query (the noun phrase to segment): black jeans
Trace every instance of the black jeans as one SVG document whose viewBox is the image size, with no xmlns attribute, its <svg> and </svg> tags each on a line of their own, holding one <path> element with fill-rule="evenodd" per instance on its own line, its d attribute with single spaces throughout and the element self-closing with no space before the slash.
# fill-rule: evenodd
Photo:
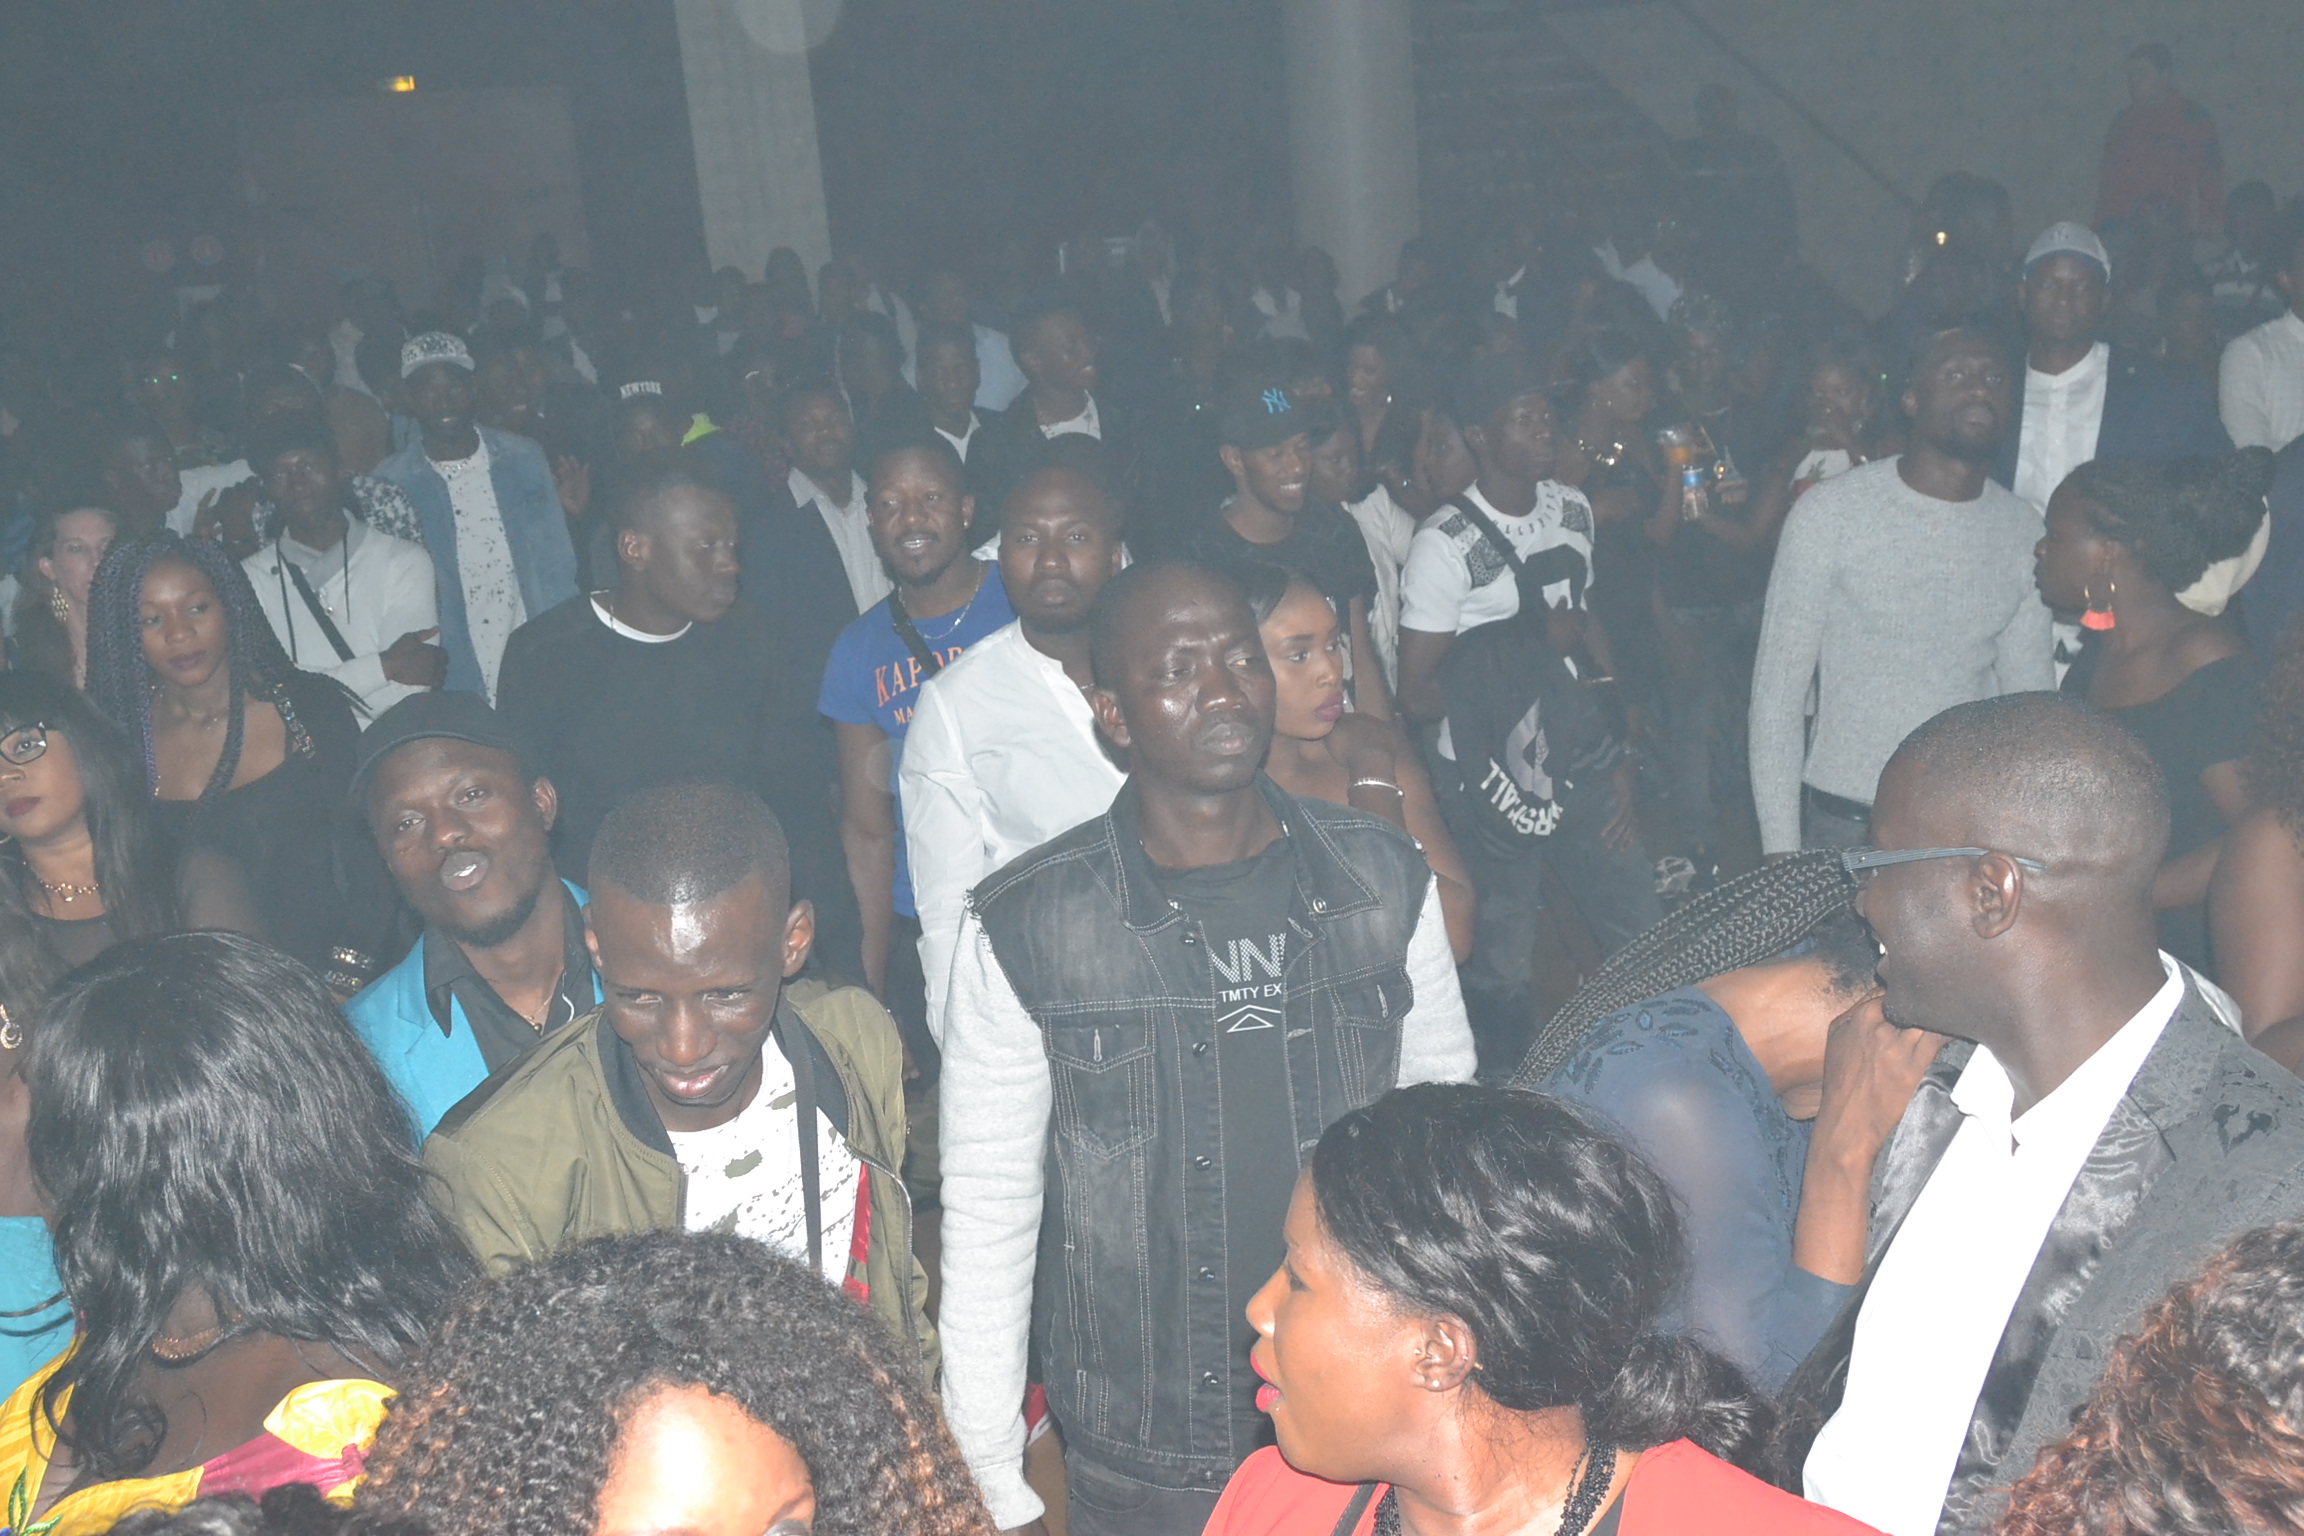
<svg viewBox="0 0 2304 1536">
<path fill-rule="evenodd" d="M 1652 869 L 1637 842 L 1618 850 L 1603 847 L 1600 834 L 1616 812 L 1613 788 L 1563 820 L 1559 830 L 1529 849 L 1503 856 L 1491 850 L 1473 827 L 1457 796 L 1443 798 L 1443 813 L 1467 866 L 1478 899 L 1474 949 L 1458 974 L 1478 1050 L 1480 1079 L 1500 1082 L 1518 1068 L 1539 1027 L 1533 939 L 1543 904 L 1542 879 L 1547 864 L 1557 873 L 1604 956 L 1614 954 L 1663 916 Z"/>
</svg>

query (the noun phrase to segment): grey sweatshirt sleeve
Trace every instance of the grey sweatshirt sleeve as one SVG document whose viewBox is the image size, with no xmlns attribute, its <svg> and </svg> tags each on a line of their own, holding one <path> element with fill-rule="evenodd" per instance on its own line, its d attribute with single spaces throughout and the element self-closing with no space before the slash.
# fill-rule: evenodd
<svg viewBox="0 0 2304 1536">
<path fill-rule="evenodd" d="M 1405 957 L 1413 996 L 1410 1012 L 1403 1021 L 1397 1082 L 1402 1085 L 1424 1082 L 1459 1082 L 1471 1080 L 1476 1064 L 1476 1052 L 1440 907 L 1436 880 L 1428 880 L 1422 909 Z"/>
<path fill-rule="evenodd" d="M 1755 667 L 1749 716 L 1750 772 L 1764 853 L 1795 853 L 1801 846 L 1800 794 L 1804 759 L 1804 703 L 1820 657 L 1830 593 L 1831 538 L 1812 495 L 1795 504 L 1783 527 L 1769 582 Z"/>
<path fill-rule="evenodd" d="M 2052 616 L 2028 580 L 2014 613 L 1996 640 L 1995 676 L 2001 692 L 2050 691 L 2057 687 Z"/>
<path fill-rule="evenodd" d="M 944 1408 L 953 1432 L 997 1527 L 1010 1530 L 1043 1514 L 1043 1503 L 1023 1479 L 1024 1401 L 1031 1302 L 1044 1195 L 1044 1156 L 1052 1105 L 1051 1082 L 1041 1033 L 1014 993 L 972 911 L 960 921 L 947 996 L 940 1089 L 943 1222 L 943 1288 L 939 1321 L 944 1347 Z"/>
</svg>

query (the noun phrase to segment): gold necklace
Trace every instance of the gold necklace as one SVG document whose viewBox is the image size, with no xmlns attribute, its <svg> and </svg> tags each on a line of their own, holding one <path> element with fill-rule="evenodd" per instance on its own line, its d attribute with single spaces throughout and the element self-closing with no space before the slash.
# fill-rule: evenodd
<svg viewBox="0 0 2304 1536">
<path fill-rule="evenodd" d="M 52 901 L 69 904 L 81 898 L 98 898 L 101 893 L 100 883 L 92 882 L 84 884 L 38 881 L 44 892 Z"/>
<path fill-rule="evenodd" d="M 154 1338 L 149 1347 L 150 1353 L 159 1360 L 169 1363 L 182 1363 L 197 1357 L 212 1348 L 221 1340 L 227 1325 L 221 1321 L 208 1328 L 181 1337 L 159 1336 Z"/>
</svg>

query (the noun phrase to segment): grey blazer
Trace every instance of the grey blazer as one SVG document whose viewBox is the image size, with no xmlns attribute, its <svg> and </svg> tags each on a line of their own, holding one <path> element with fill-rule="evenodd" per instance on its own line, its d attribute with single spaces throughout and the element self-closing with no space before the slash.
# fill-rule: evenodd
<svg viewBox="0 0 2304 1536">
<path fill-rule="evenodd" d="M 1997 1515 L 2007 1486 L 2028 1471 L 2042 1446 L 2059 1439 L 2098 1381 L 2112 1345 L 2136 1328 L 2144 1310 L 2243 1231 L 2304 1213 L 2304 1084 L 2236 1035 L 2195 985 L 2189 985 L 2177 1012 L 2113 1112 L 2047 1233 L 1987 1372 L 1946 1497 L 1938 1536 L 1984 1530 Z M 1931 1067 L 1875 1168 L 1867 1270 L 1852 1298 L 1785 1389 L 1781 1465 L 1795 1479 L 1818 1430 L 1840 1404 L 1858 1314 L 1881 1258 L 1962 1121 L 1949 1092 L 1975 1047 L 1957 1042 Z"/>
</svg>

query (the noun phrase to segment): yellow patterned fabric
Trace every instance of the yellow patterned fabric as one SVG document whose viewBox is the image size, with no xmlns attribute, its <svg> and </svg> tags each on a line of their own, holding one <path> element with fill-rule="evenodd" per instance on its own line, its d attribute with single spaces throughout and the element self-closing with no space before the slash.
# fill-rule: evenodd
<svg viewBox="0 0 2304 1536">
<path fill-rule="evenodd" d="M 173 1510 L 206 1492 L 242 1492 L 254 1496 L 287 1482 L 312 1482 L 334 1503 L 348 1504 L 360 1478 L 362 1460 L 392 1396 L 391 1389 L 373 1380 L 339 1378 L 295 1387 L 266 1417 L 262 1435 L 199 1466 L 162 1477 L 122 1479 L 73 1492 L 33 1518 L 31 1512 L 54 1450 L 54 1436 L 37 1408 L 37 1394 L 67 1357 L 58 1357 L 21 1385 L 0 1408 L 0 1486 L 8 1489 L 0 1536 L 98 1536 L 131 1511 L 149 1508 Z"/>
</svg>

